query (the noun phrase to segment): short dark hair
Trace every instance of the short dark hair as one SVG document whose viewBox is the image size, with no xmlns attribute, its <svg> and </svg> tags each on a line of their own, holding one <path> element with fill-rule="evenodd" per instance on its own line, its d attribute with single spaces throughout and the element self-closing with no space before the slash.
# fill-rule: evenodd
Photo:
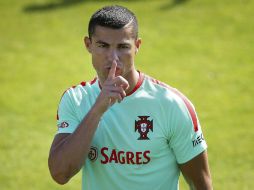
<svg viewBox="0 0 254 190">
<path fill-rule="evenodd" d="M 130 23 L 131 28 L 132 27 L 133 36 L 136 40 L 138 36 L 138 25 L 136 17 L 133 12 L 132 12 L 126 8 L 118 5 L 113 5 L 115 6 L 106 6 L 100 9 L 93 14 L 89 22 L 88 31 L 89 37 L 90 39 L 93 35 L 95 31 L 95 29 L 97 25 L 114 29 L 120 29 Z"/>
</svg>

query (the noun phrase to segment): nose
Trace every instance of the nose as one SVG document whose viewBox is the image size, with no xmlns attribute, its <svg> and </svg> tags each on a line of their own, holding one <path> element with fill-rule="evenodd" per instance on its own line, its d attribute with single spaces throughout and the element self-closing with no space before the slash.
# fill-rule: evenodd
<svg viewBox="0 0 254 190">
<path fill-rule="evenodd" d="M 119 58 L 118 51 L 114 49 L 113 49 L 109 51 L 108 58 L 110 62 L 113 62 L 114 60 L 118 62 L 119 60 Z"/>
</svg>

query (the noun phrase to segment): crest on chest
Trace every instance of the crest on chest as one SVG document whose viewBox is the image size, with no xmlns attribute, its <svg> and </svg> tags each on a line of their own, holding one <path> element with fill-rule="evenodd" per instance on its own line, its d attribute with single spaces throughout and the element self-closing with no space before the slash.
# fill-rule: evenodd
<svg viewBox="0 0 254 190">
<path fill-rule="evenodd" d="M 147 119 L 151 116 L 138 116 L 140 119 L 136 121 L 135 119 L 135 133 L 137 130 L 140 135 L 141 136 L 137 139 L 140 140 L 150 140 L 148 136 L 149 131 L 153 131 L 153 120 L 151 120 Z"/>
</svg>

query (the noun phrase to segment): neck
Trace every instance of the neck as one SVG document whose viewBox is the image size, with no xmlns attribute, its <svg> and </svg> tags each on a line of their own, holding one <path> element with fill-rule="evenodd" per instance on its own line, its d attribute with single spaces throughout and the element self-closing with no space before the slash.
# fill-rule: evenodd
<svg viewBox="0 0 254 190">
<path fill-rule="evenodd" d="M 131 93 L 135 87 L 138 81 L 140 76 L 139 77 L 140 73 L 136 70 L 134 68 L 134 70 L 130 72 L 127 76 L 123 76 L 128 82 L 129 83 L 129 87 L 126 91 L 126 93 L 127 95 Z"/>
</svg>

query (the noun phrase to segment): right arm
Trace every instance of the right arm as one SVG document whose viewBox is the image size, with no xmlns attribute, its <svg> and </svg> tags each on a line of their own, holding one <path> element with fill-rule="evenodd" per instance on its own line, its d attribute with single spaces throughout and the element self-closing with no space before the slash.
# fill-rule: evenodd
<svg viewBox="0 0 254 190">
<path fill-rule="evenodd" d="M 70 178 L 76 174 L 81 168 L 84 163 L 85 159 L 90 147 L 90 143 L 93 137 L 95 131 L 98 125 L 100 119 L 102 115 L 96 111 L 95 105 L 88 113 L 80 124 L 75 131 L 71 134 L 64 133 L 62 134 L 57 134 L 55 137 L 50 150 L 48 161 L 50 172 L 54 180 L 60 184 L 64 184 L 68 182 Z"/>
<path fill-rule="evenodd" d="M 90 145 L 95 132 L 98 126 L 100 120 L 105 111 L 113 104 L 117 101 L 121 101 L 126 96 L 125 89 L 128 88 L 128 83 L 122 76 L 115 77 L 116 63 L 113 63 L 111 68 L 107 79 L 104 83 L 100 94 L 97 99 L 95 103 L 90 110 L 85 116 L 82 121 L 74 132 L 70 134 L 64 133 L 56 135 L 52 143 L 49 155 L 48 162 L 49 169 L 53 179 L 60 184 L 64 184 L 68 182 L 81 168 L 84 164 L 86 158 L 90 149 Z"/>
</svg>

